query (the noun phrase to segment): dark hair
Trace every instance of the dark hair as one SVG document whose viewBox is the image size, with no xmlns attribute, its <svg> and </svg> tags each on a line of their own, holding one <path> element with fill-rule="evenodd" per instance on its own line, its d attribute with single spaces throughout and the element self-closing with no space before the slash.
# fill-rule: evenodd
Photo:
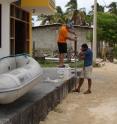
<svg viewBox="0 0 117 124">
<path fill-rule="evenodd" d="M 82 48 L 88 49 L 88 45 L 86 44 L 82 44 Z"/>
</svg>

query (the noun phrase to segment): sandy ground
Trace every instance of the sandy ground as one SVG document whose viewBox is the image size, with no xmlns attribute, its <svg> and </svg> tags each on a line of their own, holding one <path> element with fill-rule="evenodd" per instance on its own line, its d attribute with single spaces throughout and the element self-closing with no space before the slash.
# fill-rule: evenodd
<svg viewBox="0 0 117 124">
<path fill-rule="evenodd" d="M 81 92 L 80 94 L 76 93 L 72 93 L 68 95 L 62 103 L 56 107 L 54 111 L 50 112 L 44 122 L 41 122 L 41 124 L 117 124 L 117 65 L 106 63 L 106 66 L 99 68 L 95 68 L 93 71 L 93 81 L 92 94 L 88 95 L 84 95 L 83 92 L 86 90 L 87 86 L 87 82 L 85 82 L 81 90 Z"/>
</svg>

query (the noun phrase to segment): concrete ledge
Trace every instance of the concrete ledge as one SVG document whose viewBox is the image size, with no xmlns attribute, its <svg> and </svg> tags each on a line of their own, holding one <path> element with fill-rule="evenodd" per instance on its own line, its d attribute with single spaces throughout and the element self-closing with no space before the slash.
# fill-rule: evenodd
<svg viewBox="0 0 117 124">
<path fill-rule="evenodd" d="M 66 97 L 69 92 L 75 87 L 75 82 L 76 82 L 74 77 L 72 77 L 72 78 L 66 81 L 58 83 L 44 82 L 38 84 L 34 89 L 24 96 L 20 98 L 20 99 L 15 102 L 11 104 L 5 105 L 0 105 L 0 124 L 39 124 L 39 122 L 45 119 L 48 113 L 49 112 Z"/>
</svg>

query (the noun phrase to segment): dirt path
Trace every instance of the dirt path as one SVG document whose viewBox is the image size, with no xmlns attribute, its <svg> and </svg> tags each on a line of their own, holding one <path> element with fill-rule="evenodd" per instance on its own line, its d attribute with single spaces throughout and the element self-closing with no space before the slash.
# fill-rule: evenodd
<svg viewBox="0 0 117 124">
<path fill-rule="evenodd" d="M 43 124 L 117 124 L 117 65 L 107 63 L 105 67 L 94 69 L 93 78 L 93 86 L 92 91 L 93 93 L 89 95 L 85 95 L 82 93 L 86 90 L 87 82 L 85 82 L 80 94 L 74 93 L 69 94 L 65 100 L 59 105 L 56 107 L 54 111 L 50 112 L 45 121 L 40 123 Z"/>
</svg>

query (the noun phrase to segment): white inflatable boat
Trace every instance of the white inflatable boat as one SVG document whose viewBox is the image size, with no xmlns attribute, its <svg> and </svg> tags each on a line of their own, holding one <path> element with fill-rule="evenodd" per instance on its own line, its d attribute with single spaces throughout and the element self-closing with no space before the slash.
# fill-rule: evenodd
<svg viewBox="0 0 117 124">
<path fill-rule="evenodd" d="M 12 56 L 0 59 L 0 104 L 5 104 L 10 103 L 14 101 L 25 94 L 26 93 L 33 88 L 34 85 L 38 83 L 42 80 L 42 69 L 38 63 L 32 58 L 24 54 L 25 55 L 22 55 Z"/>
</svg>

